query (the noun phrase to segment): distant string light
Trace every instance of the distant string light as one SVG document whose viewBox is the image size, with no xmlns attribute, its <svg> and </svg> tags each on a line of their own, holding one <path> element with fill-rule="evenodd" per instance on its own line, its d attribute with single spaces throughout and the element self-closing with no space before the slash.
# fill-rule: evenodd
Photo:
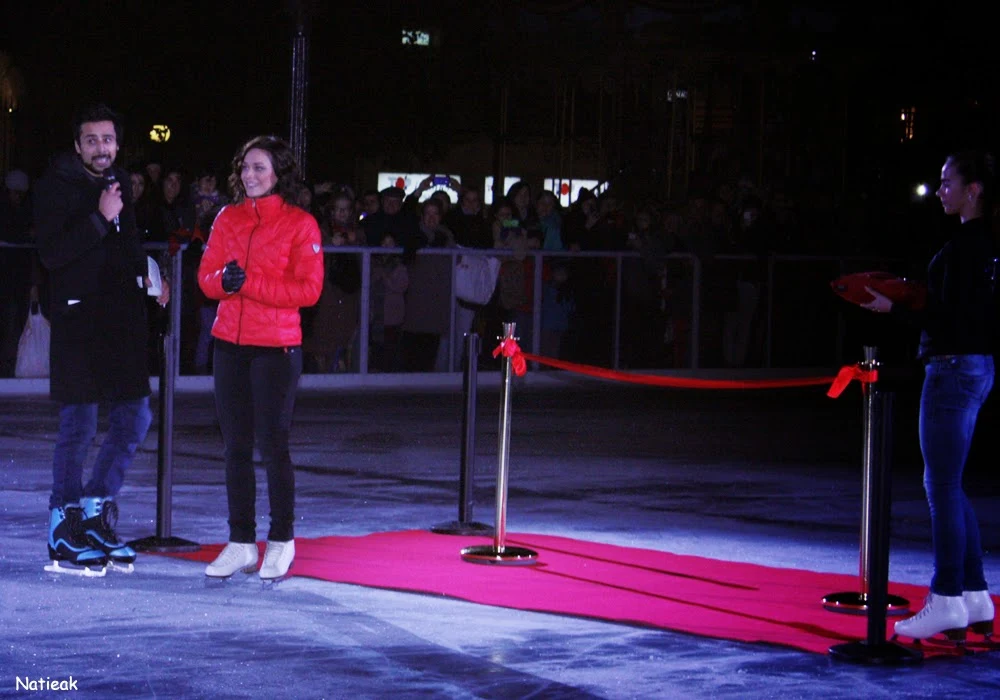
<svg viewBox="0 0 1000 700">
<path fill-rule="evenodd" d="M 915 107 L 901 109 L 900 118 L 903 129 L 903 131 L 900 137 L 900 142 L 903 143 L 914 139 L 915 135 L 915 130 L 914 126 L 915 122 L 916 111 Z"/>
</svg>

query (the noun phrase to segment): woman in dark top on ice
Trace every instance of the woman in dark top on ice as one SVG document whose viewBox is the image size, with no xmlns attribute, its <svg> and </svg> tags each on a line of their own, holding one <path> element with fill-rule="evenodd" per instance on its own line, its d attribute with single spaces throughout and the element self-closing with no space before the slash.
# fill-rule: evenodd
<svg viewBox="0 0 1000 700">
<path fill-rule="evenodd" d="M 924 463 L 924 484 L 930 511 L 934 554 L 934 573 L 924 608 L 914 616 L 895 624 L 896 635 L 920 640 L 941 633 L 956 641 L 964 641 L 967 628 L 982 634 L 992 634 L 994 609 L 984 576 L 978 522 L 961 483 L 979 411 L 993 386 L 997 328 L 997 254 L 991 226 L 995 162 L 990 155 L 964 151 L 948 157 L 942 169 L 938 192 L 945 214 L 958 216 L 962 225 L 929 263 L 927 305 L 919 310 L 907 308 L 869 289 L 875 299 L 864 306 L 875 312 L 888 313 L 921 328 L 918 356 L 926 366 L 920 402 L 919 437 Z"/>
</svg>

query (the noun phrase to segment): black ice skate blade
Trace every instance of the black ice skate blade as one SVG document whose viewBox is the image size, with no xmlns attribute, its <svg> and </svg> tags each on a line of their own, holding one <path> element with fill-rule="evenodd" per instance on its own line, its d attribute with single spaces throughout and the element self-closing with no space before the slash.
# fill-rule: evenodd
<svg viewBox="0 0 1000 700">
<path fill-rule="evenodd" d="M 51 560 L 50 563 L 44 566 L 45 571 L 51 573 L 72 575 L 90 578 L 105 577 L 107 568 L 105 565 L 78 566 L 65 562 L 61 562 L 57 560 Z"/>
</svg>

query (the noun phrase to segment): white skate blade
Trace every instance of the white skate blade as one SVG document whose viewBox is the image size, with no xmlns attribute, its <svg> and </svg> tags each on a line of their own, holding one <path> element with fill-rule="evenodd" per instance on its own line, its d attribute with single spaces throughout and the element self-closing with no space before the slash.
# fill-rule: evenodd
<svg viewBox="0 0 1000 700">
<path fill-rule="evenodd" d="M 133 563 L 121 563 L 110 560 L 107 567 L 118 573 L 129 574 L 134 573 L 134 567 Z"/>
<path fill-rule="evenodd" d="M 106 574 L 106 566 L 101 566 L 100 568 L 85 566 L 76 566 L 63 562 L 62 563 L 56 560 L 51 560 L 50 564 L 44 566 L 44 570 L 52 573 L 73 575 L 87 577 L 104 577 Z"/>
<path fill-rule="evenodd" d="M 279 584 L 293 577 L 294 560 L 286 573 L 280 577 L 268 578 L 260 577 L 262 588 L 265 590 L 276 588 Z"/>
<path fill-rule="evenodd" d="M 241 580 L 238 574 L 243 574 L 248 578 L 257 572 L 257 561 L 254 564 L 238 569 L 231 574 L 223 576 L 217 575 L 205 574 L 206 580 L 215 581 Z"/>
</svg>

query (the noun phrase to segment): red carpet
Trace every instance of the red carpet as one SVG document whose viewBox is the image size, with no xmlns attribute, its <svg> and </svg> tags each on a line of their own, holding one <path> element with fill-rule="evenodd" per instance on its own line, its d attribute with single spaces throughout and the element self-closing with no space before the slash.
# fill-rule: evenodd
<svg viewBox="0 0 1000 700">
<path fill-rule="evenodd" d="M 828 612 L 820 605 L 824 594 L 858 590 L 858 577 L 738 563 L 533 534 L 508 535 L 506 545 L 532 548 L 540 554 L 535 566 L 502 566 L 467 563 L 459 557 L 464 546 L 493 543 L 491 538 L 438 535 L 422 530 L 371 534 L 363 537 L 297 538 L 293 575 L 379 588 L 434 594 L 490 605 L 655 627 L 720 639 L 769 643 L 825 654 L 831 645 L 866 638 L 866 617 Z M 891 583 L 890 593 L 908 598 L 915 609 L 921 608 L 927 587 Z M 223 546 L 206 544 L 199 552 L 173 555 L 199 561 L 212 561 Z M 920 647 L 927 656 L 956 653 L 953 646 L 931 641 Z M 968 649 L 978 651 L 992 648 L 980 636 L 969 633 Z M 889 638 L 894 618 L 890 618 L 887 630 Z"/>
</svg>

